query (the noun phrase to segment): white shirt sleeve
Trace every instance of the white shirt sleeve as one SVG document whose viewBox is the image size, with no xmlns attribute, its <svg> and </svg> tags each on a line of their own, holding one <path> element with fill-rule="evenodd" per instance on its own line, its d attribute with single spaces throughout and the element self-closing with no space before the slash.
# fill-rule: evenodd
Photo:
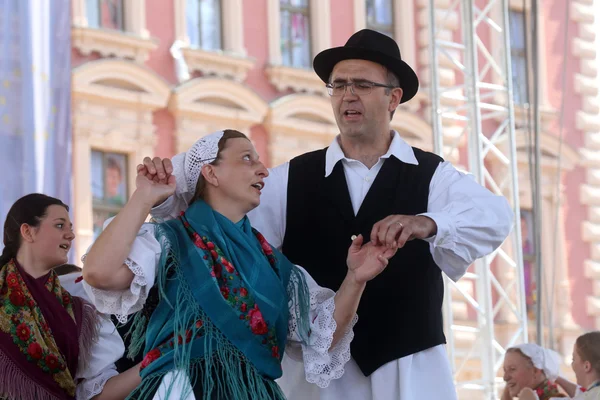
<svg viewBox="0 0 600 400">
<path fill-rule="evenodd" d="M 350 359 L 350 344 L 354 336 L 353 328 L 359 317 L 355 315 L 345 332 L 344 336 L 333 349 L 330 349 L 337 326 L 334 316 L 335 306 L 334 298 L 336 293 L 329 289 L 320 287 L 304 269 L 297 266 L 302 272 L 306 280 L 310 295 L 310 308 L 309 312 L 310 324 L 310 332 L 309 343 L 302 342 L 298 332 L 298 326 L 296 318 L 297 298 L 292 299 L 290 306 L 290 316 L 288 330 L 288 342 L 285 352 L 292 358 L 303 361 L 306 379 L 309 383 L 313 383 L 322 388 L 327 387 L 332 380 L 340 378 L 343 374 L 345 365 Z M 288 289 L 288 293 L 296 293 L 295 286 L 299 283 L 291 278 Z"/>
<path fill-rule="evenodd" d="M 259 206 L 247 214 L 249 218 L 252 226 L 260 232 L 273 247 L 280 249 L 283 243 L 286 227 L 287 193 L 289 166 L 289 161 L 274 168 L 269 169 L 269 176 L 264 180 L 265 186 L 261 192 L 261 202 Z"/>
<path fill-rule="evenodd" d="M 128 289 L 116 291 L 96 289 L 84 282 L 84 288 L 91 301 L 101 313 L 114 314 L 120 322 L 125 323 L 128 315 L 132 314 L 142 309 L 150 291 L 154 284 L 162 249 L 160 244 L 154 235 L 155 226 L 151 224 L 143 224 L 132 246 L 131 252 L 124 262 L 134 274 L 133 281 Z M 82 259 L 85 265 L 85 254 Z"/>
<path fill-rule="evenodd" d="M 495 195 L 475 181 L 472 175 L 463 173 L 457 170 L 448 162 L 442 162 L 437 168 L 430 183 L 430 188 L 427 213 L 421 214 L 434 220 L 437 226 L 437 234 L 425 240 L 430 243 L 430 248 L 434 261 L 452 280 L 456 281 L 462 277 L 471 263 L 477 259 L 491 253 L 502 244 L 512 229 L 514 218 L 513 212 L 506 198 L 502 196 Z"/>
<path fill-rule="evenodd" d="M 185 211 L 188 207 L 193 195 L 188 193 L 178 193 L 176 192 L 161 204 L 151 209 L 150 213 L 152 217 L 156 220 L 160 222 L 167 220 L 174 219 L 178 217 L 182 211 Z"/>
<path fill-rule="evenodd" d="M 90 357 L 87 361 L 87 365 L 83 364 L 81 358 L 75 379 L 78 383 L 76 390 L 76 398 L 85 400 L 90 399 L 102 392 L 105 384 L 112 377 L 118 375 L 115 364 L 120 359 L 124 353 L 125 349 L 123 341 L 116 328 L 108 316 L 97 313 L 100 323 L 98 335 L 98 339 L 91 344 Z M 72 273 L 58 277 L 61 284 L 71 295 L 83 298 L 84 300 L 91 301 L 85 292 L 83 282 L 78 279 L 81 275 L 80 273 Z"/>
<path fill-rule="evenodd" d="M 98 340 L 92 343 L 91 356 L 87 365 L 80 365 L 76 377 L 79 382 L 76 389 L 76 398 L 88 400 L 101 393 L 107 381 L 118 374 L 116 369 L 115 362 L 121 358 L 124 353 L 125 349 L 122 339 L 108 315 L 99 315 L 101 323 Z"/>
</svg>

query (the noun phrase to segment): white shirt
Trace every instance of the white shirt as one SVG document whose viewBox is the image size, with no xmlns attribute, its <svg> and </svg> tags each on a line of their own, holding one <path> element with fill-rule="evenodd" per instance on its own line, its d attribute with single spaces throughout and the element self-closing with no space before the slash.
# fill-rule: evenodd
<svg viewBox="0 0 600 400">
<path fill-rule="evenodd" d="M 437 226 L 437 234 L 427 240 L 434 260 L 443 272 L 456 282 L 462 276 L 473 261 L 490 253 L 502 244 L 512 228 L 514 215 L 505 197 L 495 195 L 477 183 L 471 175 L 458 171 L 448 162 L 442 162 L 437 168 L 430 182 L 427 212 L 422 214 L 434 220 Z M 347 364 L 344 375 L 324 389 L 307 383 L 303 377 L 302 364 L 287 357 L 283 358 L 284 376 L 279 382 L 290 400 L 308 399 L 327 400 L 341 399 L 348 400 L 369 400 L 456 399 L 451 371 L 444 345 L 440 345 L 424 351 L 387 363 L 368 377 L 364 376 L 352 358 Z M 324 176 L 329 175 L 337 162 L 342 162 L 354 211 L 356 213 L 386 159 L 393 156 L 403 162 L 418 165 L 413 149 L 395 132 L 388 152 L 370 170 L 359 161 L 346 158 L 336 138 L 327 150 Z M 285 235 L 289 163 L 285 163 L 270 170 L 261 194 L 261 205 L 248 214 L 253 226 L 260 231 L 273 246 L 280 249 Z M 152 215 L 156 218 L 173 218 L 186 208 L 193 194 L 180 192 L 153 210 Z M 173 168 L 180 171 L 184 168 Z"/>
<path fill-rule="evenodd" d="M 124 353 L 125 348 L 122 339 L 118 333 L 116 328 L 112 322 L 109 315 L 98 314 L 100 325 L 98 335 L 98 339 L 92 343 L 91 356 L 86 365 L 80 364 L 77 371 L 76 381 L 78 382 L 76 390 L 76 400 L 82 400 L 91 399 L 101 393 L 106 382 L 114 376 L 118 375 L 115 364 L 120 359 Z M 80 297 L 89 302 L 90 300 L 83 288 L 83 283 L 76 280 L 82 275 L 78 272 L 64 275 L 58 277 L 62 286 L 73 296 Z"/>
</svg>

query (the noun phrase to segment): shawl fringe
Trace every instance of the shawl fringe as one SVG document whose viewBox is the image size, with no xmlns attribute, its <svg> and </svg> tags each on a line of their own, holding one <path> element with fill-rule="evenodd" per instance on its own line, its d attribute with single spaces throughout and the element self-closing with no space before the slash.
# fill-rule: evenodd
<svg viewBox="0 0 600 400">
<path fill-rule="evenodd" d="M 42 386 L 37 383 L 15 365 L 9 357 L 0 349 L 0 398 L 6 398 L 10 400 L 25 399 L 48 400 L 59 400 L 59 398 L 49 392 Z"/>
<path fill-rule="evenodd" d="M 152 373 L 142 377 L 142 382 L 127 399 L 145 399 L 154 394 L 159 387 L 166 374 L 172 371 L 175 375 L 166 389 L 165 399 L 171 398 L 174 387 L 188 386 L 181 395 L 182 399 L 190 394 L 195 386 L 201 386 L 204 398 L 217 398 L 243 400 L 265 399 L 284 400 L 285 396 L 276 382 L 263 377 L 255 366 L 227 338 L 212 322 L 196 303 L 189 283 L 183 277 L 177 255 L 178 243 L 170 243 L 162 234 L 161 229 L 157 229 L 157 236 L 162 238 L 163 251 L 160 264 L 164 266 L 156 277 L 162 300 L 166 300 L 165 288 L 168 279 L 177 279 L 179 284 L 174 308 L 168 302 L 173 314 L 174 332 L 185 337 L 186 330 L 190 328 L 190 321 L 203 321 L 205 356 L 193 359 L 191 352 L 192 346 L 174 342 L 174 366 L 171 370 Z M 142 325 L 146 320 L 137 317 L 129 331 L 133 336 L 131 344 L 134 348 L 140 348 L 145 337 L 147 326 Z M 191 331 L 193 338 L 199 330 L 192 326 Z M 170 278 L 171 272 L 175 272 L 174 277 Z"/>
<path fill-rule="evenodd" d="M 79 347 L 78 370 L 83 370 L 89 365 L 92 355 L 93 344 L 98 342 L 100 328 L 102 323 L 96 309 L 92 304 L 81 298 L 77 298 L 82 302 L 82 316 L 81 327 L 79 337 Z"/>
</svg>

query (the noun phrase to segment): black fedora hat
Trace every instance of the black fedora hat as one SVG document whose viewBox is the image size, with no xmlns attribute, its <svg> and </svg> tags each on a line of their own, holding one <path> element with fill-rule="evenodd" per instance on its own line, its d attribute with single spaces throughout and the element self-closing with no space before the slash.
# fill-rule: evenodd
<svg viewBox="0 0 600 400">
<path fill-rule="evenodd" d="M 313 65 L 315 71 L 322 81 L 327 83 L 335 65 L 341 61 L 351 59 L 359 59 L 371 61 L 382 65 L 392 72 L 398 77 L 403 93 L 401 103 L 408 101 L 417 93 L 419 85 L 419 81 L 417 76 L 413 69 L 405 62 L 401 58 L 400 50 L 397 44 L 392 38 L 373 30 L 368 29 L 364 29 L 357 32 L 350 37 L 344 46 L 327 49 L 321 52 L 314 58 Z"/>
</svg>

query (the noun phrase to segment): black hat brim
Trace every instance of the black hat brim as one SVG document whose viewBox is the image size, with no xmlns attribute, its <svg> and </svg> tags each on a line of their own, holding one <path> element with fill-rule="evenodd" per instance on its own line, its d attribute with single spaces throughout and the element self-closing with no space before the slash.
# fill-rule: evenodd
<svg viewBox="0 0 600 400">
<path fill-rule="evenodd" d="M 314 58 L 313 65 L 315 71 L 319 77 L 323 82 L 327 83 L 335 65 L 341 61 L 352 59 L 358 59 L 370 61 L 380 64 L 384 66 L 398 77 L 403 93 L 401 103 L 408 101 L 416 95 L 419 87 L 419 81 L 417 76 L 413 69 L 405 62 L 399 59 L 388 56 L 380 52 L 361 48 L 345 47 L 337 47 L 322 51 Z"/>
</svg>

